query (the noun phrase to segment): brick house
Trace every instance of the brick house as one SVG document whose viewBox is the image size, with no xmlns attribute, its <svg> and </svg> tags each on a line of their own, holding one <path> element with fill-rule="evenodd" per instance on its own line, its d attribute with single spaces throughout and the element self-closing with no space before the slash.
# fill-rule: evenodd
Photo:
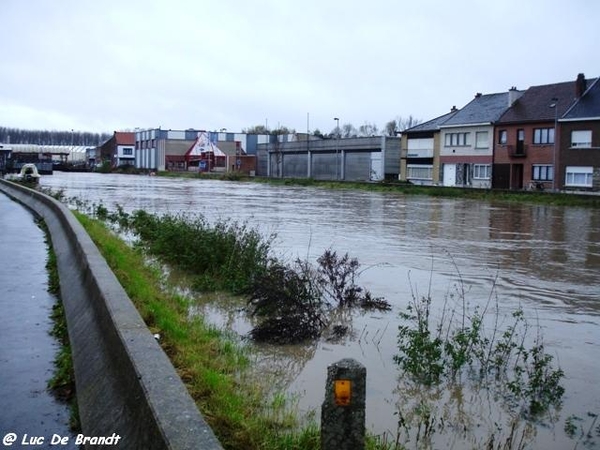
<svg viewBox="0 0 600 450">
<path fill-rule="evenodd" d="M 474 99 L 450 118 L 440 125 L 440 158 L 442 182 L 444 186 L 452 186 L 486 188 L 490 188 L 492 183 L 493 144 L 494 124 L 501 116 L 524 92 L 512 87 L 508 92 L 482 95 L 478 92 Z"/>
<path fill-rule="evenodd" d="M 557 121 L 585 91 L 586 81 L 583 74 L 579 74 L 576 81 L 551 84 L 530 87 L 498 120 L 495 127 L 493 173 L 492 187 L 502 189 L 553 189 L 559 186 L 555 182 L 555 171 L 558 166 L 558 156 L 564 146 L 559 145 L 561 130 L 557 125 Z"/>
<path fill-rule="evenodd" d="M 558 121 L 560 132 L 559 136 L 560 150 L 558 157 L 560 170 L 557 174 L 557 186 L 564 189 L 600 191 L 600 77 L 587 84 L 584 79 L 578 87 L 577 93 L 580 94 L 575 102 Z"/>
<path fill-rule="evenodd" d="M 96 166 L 104 162 L 109 161 L 112 168 L 129 165 L 133 166 L 135 163 L 135 156 L 134 152 L 135 142 L 135 134 L 132 132 L 123 132 L 115 131 L 112 137 L 102 144 L 99 148 L 99 157 L 101 161 L 95 161 Z"/>
</svg>

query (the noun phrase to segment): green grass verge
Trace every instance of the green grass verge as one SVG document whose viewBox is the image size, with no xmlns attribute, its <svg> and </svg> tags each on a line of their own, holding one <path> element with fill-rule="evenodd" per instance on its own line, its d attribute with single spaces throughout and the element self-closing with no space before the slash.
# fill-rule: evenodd
<svg viewBox="0 0 600 450">
<path fill-rule="evenodd" d="M 60 348 L 54 359 L 55 370 L 52 377 L 48 382 L 48 387 L 56 398 L 67 403 L 69 407 L 69 425 L 72 430 L 79 431 L 81 427 L 76 395 L 74 370 L 63 303 L 60 298 L 60 285 L 56 258 L 48 232 L 47 228 L 44 222 L 40 220 L 37 225 L 45 232 L 45 240 L 48 250 L 48 256 L 46 264 L 46 269 L 48 276 L 48 291 L 57 297 L 57 302 L 53 305 L 51 314 L 52 326 L 50 334 L 60 342 Z"/>
<path fill-rule="evenodd" d="M 565 206 L 600 207 L 600 196 L 594 195 L 541 192 L 529 191 L 516 191 L 430 186 L 420 186 L 398 181 L 374 182 L 351 182 L 321 181 L 309 179 L 292 179 L 255 178 L 254 181 L 277 185 L 291 185 L 312 186 L 333 189 L 351 189 L 378 192 L 391 192 L 408 195 L 416 195 L 447 198 L 460 198 L 477 200 L 511 202 L 542 204 Z"/>
<path fill-rule="evenodd" d="M 314 425 L 297 431 L 294 415 L 281 414 L 282 402 L 267 404 L 267 386 L 258 382 L 249 369 L 249 359 L 245 348 L 199 318 L 189 318 L 188 303 L 183 297 L 165 292 L 161 287 L 161 275 L 158 270 L 145 264 L 143 253 L 130 247 L 99 222 L 79 213 L 75 214 L 94 241 L 152 332 L 160 334 L 160 343 L 168 355 L 203 415 L 225 448 L 230 449 L 318 449 L 319 432 Z"/>
</svg>

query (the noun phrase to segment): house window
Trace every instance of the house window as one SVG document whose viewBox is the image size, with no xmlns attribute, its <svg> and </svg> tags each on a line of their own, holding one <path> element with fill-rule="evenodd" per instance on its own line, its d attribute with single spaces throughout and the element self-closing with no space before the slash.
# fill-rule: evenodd
<svg viewBox="0 0 600 450">
<path fill-rule="evenodd" d="M 488 138 L 488 134 L 487 130 L 482 132 L 476 132 L 476 140 L 475 147 L 478 148 L 487 148 L 489 147 Z"/>
<path fill-rule="evenodd" d="M 532 179 L 535 181 L 549 181 L 553 180 L 553 165 L 533 165 L 532 172 Z"/>
<path fill-rule="evenodd" d="M 534 130 L 534 139 L 533 144 L 554 144 L 554 128 L 538 128 Z"/>
<path fill-rule="evenodd" d="M 474 164 L 473 169 L 473 178 L 476 179 L 489 179 L 491 174 L 491 165 Z"/>
<path fill-rule="evenodd" d="M 407 179 L 417 179 L 432 180 L 433 166 L 429 165 L 407 165 Z"/>
<path fill-rule="evenodd" d="M 572 131 L 571 136 L 571 147 L 576 148 L 590 148 L 592 143 L 592 134 L 591 130 L 579 130 L 577 131 Z"/>
<path fill-rule="evenodd" d="M 129 156 L 133 155 L 133 148 L 129 147 L 125 148 L 123 148 L 123 155 L 125 156 Z"/>
<path fill-rule="evenodd" d="M 507 142 L 507 130 L 499 130 L 498 137 L 498 143 L 502 145 L 505 145 Z"/>
<path fill-rule="evenodd" d="M 593 171 L 593 167 L 588 167 L 566 166 L 566 176 L 565 185 L 573 187 L 592 187 Z"/>
<path fill-rule="evenodd" d="M 465 146 L 469 145 L 469 133 L 445 133 L 445 146 Z"/>
</svg>

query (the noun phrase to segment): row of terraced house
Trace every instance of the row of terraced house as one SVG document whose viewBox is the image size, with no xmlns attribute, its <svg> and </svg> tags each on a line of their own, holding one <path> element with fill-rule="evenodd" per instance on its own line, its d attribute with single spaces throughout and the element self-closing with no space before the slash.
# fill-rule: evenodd
<svg viewBox="0 0 600 450">
<path fill-rule="evenodd" d="M 473 100 L 459 110 L 454 108 L 448 113 L 404 131 L 402 135 L 401 179 L 417 184 L 504 189 L 539 189 L 552 190 L 561 189 L 600 190 L 600 79 L 587 79 L 580 73 L 574 81 L 535 86 L 523 91 L 512 88 L 507 92 L 483 95 L 478 93 Z"/>
<path fill-rule="evenodd" d="M 311 178 L 324 180 L 367 181 L 397 179 L 415 184 L 499 189 L 590 190 L 600 191 L 600 79 L 587 79 L 580 73 L 574 81 L 536 86 L 521 91 L 514 87 L 503 93 L 478 94 L 460 110 L 455 107 L 448 113 L 403 131 L 399 136 L 382 136 L 322 139 L 307 133 L 297 133 L 286 135 L 232 133 L 225 130 L 210 132 L 195 129 L 181 130 L 146 129 L 128 133 L 119 132 L 88 156 L 89 164 L 110 158 L 113 166 L 130 165 L 144 171 L 236 171 L 268 177 Z"/>
</svg>

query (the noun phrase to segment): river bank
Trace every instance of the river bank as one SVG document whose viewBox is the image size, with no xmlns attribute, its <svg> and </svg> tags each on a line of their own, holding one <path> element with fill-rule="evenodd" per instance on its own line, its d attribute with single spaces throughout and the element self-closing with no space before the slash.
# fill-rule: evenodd
<svg viewBox="0 0 600 450">
<path fill-rule="evenodd" d="M 330 189 L 352 189 L 373 192 L 392 192 L 410 195 L 418 195 L 435 197 L 472 199 L 486 201 L 502 201 L 561 206 L 600 207 L 600 192 L 571 191 L 552 192 L 524 190 L 499 190 L 434 186 L 422 186 L 400 181 L 366 182 L 353 182 L 322 180 L 317 180 L 309 178 L 284 178 L 252 177 L 236 173 L 222 174 L 214 174 L 179 172 L 157 172 L 158 176 L 173 178 L 210 179 L 218 180 L 263 183 L 278 186 L 307 186 Z"/>
</svg>

